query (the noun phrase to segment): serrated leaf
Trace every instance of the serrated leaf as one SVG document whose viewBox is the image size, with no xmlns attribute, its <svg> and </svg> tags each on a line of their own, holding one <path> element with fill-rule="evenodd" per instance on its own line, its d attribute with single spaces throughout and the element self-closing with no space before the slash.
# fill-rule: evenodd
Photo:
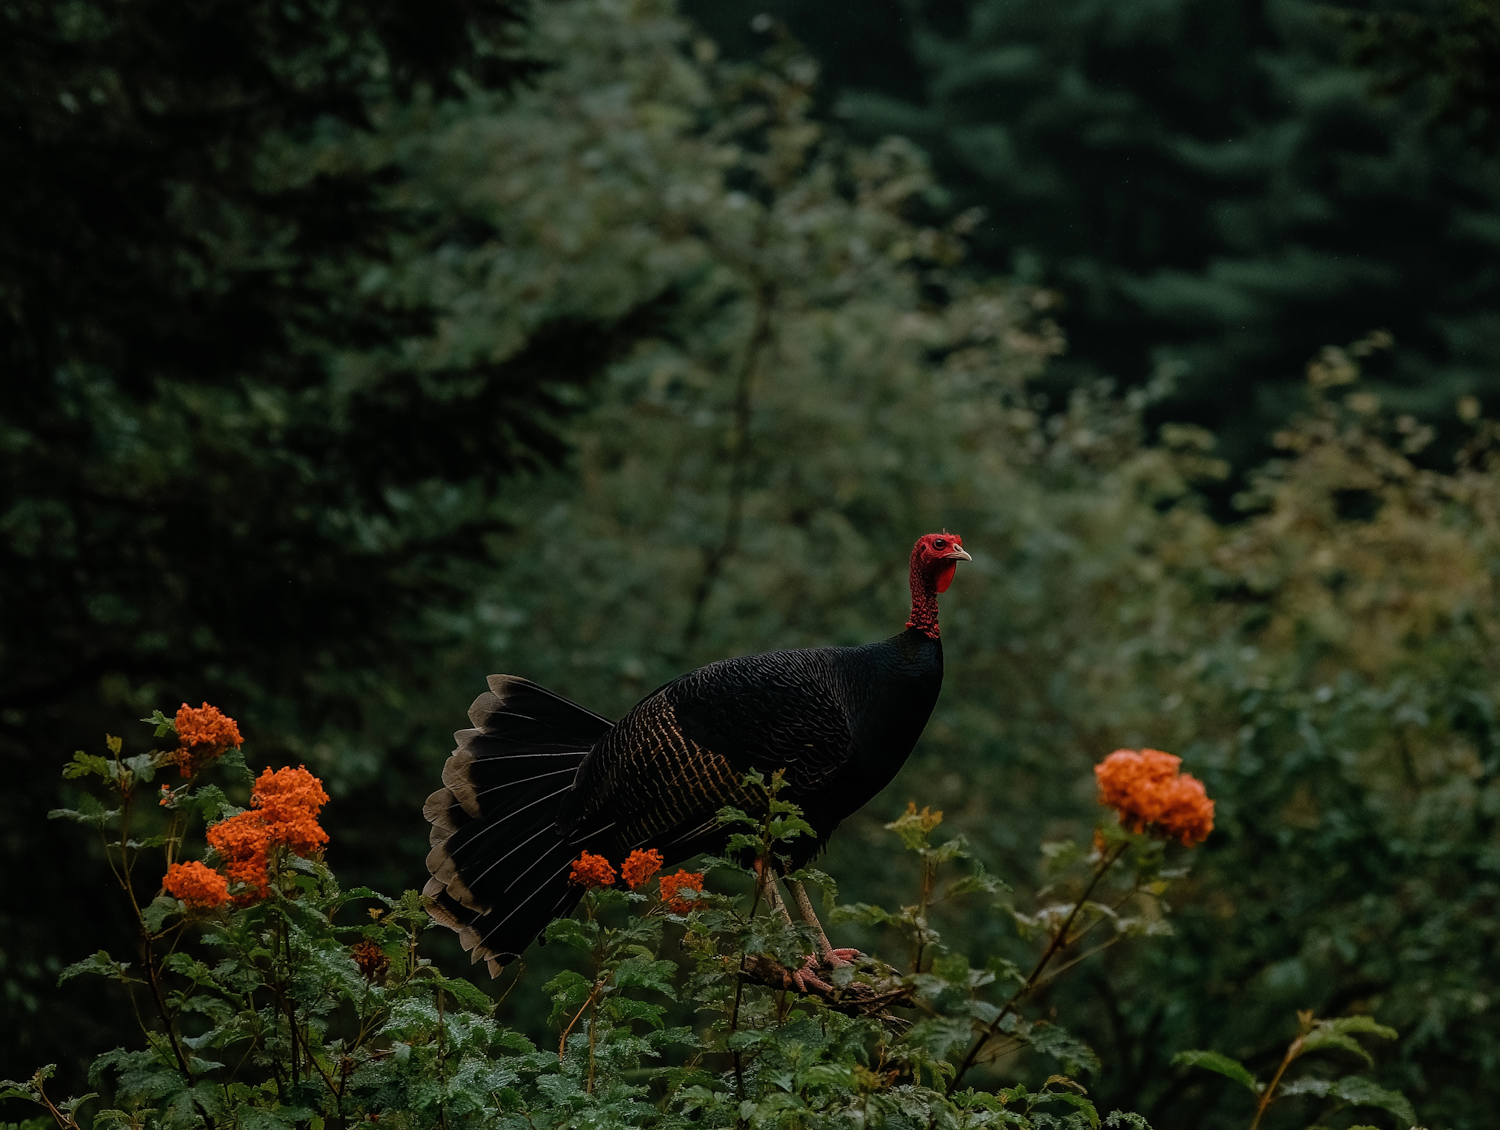
<svg viewBox="0 0 1500 1130">
<path fill-rule="evenodd" d="M 63 969 L 59 975 L 58 981 L 59 985 L 77 976 L 85 974 L 95 974 L 123 981 L 141 983 L 140 979 L 128 976 L 127 972 L 132 966 L 127 962 L 116 962 L 107 951 L 101 949 L 88 957 Z"/>
<path fill-rule="evenodd" d="M 246 762 L 242 749 L 235 747 L 231 747 L 224 752 L 218 760 L 219 768 L 231 782 L 242 783 L 250 783 L 253 779 L 253 774 Z"/>
<path fill-rule="evenodd" d="M 597 925 L 593 923 L 586 924 L 571 918 L 561 918 L 551 922 L 544 932 L 544 938 L 550 944 L 562 944 L 574 947 L 586 952 L 593 951 L 597 935 Z"/>
<path fill-rule="evenodd" d="M 854 922 L 869 925 L 893 924 L 908 921 L 908 916 L 901 914 L 893 914 L 876 905 L 862 903 L 841 905 L 834 908 L 829 918 L 833 923 Z"/>
<path fill-rule="evenodd" d="M 104 756 L 87 754 L 84 750 L 75 751 L 72 759 L 64 765 L 62 772 L 63 778 L 74 779 L 93 774 L 109 780 L 112 776 L 110 764 Z"/>
<path fill-rule="evenodd" d="M 1171 1061 L 1173 1067 L 1198 1067 L 1215 1072 L 1242 1084 L 1258 1097 L 1264 1087 L 1239 1061 L 1217 1052 L 1204 1050 L 1189 1050 L 1178 1053 Z"/>
<path fill-rule="evenodd" d="M 1099 1115 L 1093 1103 L 1081 1095 L 1065 1091 L 1049 1091 L 1038 1097 L 1040 1101 L 1061 1101 L 1078 1109 L 1088 1121 L 1090 1127 L 1097 1128 L 1100 1123 Z"/>
<path fill-rule="evenodd" d="M 142 912 L 142 921 L 148 932 L 154 934 L 159 932 L 167 918 L 184 910 L 184 905 L 177 899 L 168 895 L 158 895 Z"/>
<path fill-rule="evenodd" d="M 1012 888 L 1003 880 L 987 872 L 976 863 L 975 869 L 972 873 L 957 880 L 949 886 L 943 896 L 945 898 L 977 893 L 998 895 L 1010 892 Z"/>
<path fill-rule="evenodd" d="M 1383 1088 L 1367 1078 L 1356 1076 L 1350 1076 L 1337 1081 L 1330 1090 L 1332 1094 L 1354 1105 L 1379 1107 L 1394 1115 L 1404 1126 L 1414 1126 L 1417 1120 L 1413 1107 L 1407 1098 L 1400 1092 Z"/>
<path fill-rule="evenodd" d="M 610 999 L 605 1011 L 609 1018 L 617 1022 L 636 1020 L 643 1020 L 660 1030 L 664 1027 L 663 1016 L 666 1008 L 651 1003 L 621 996 L 617 996 Z"/>
<path fill-rule="evenodd" d="M 457 1002 L 466 1008 L 487 1015 L 493 1011 L 496 1002 L 484 991 L 470 982 L 462 979 L 443 978 L 439 983 L 444 990 L 452 995 Z"/>
<path fill-rule="evenodd" d="M 176 732 L 175 718 L 164 715 L 161 710 L 155 709 L 149 717 L 139 720 L 155 726 L 154 737 L 160 737 Z"/>
<path fill-rule="evenodd" d="M 155 770 L 158 766 L 153 753 L 147 753 L 134 756 L 123 760 L 122 764 L 126 766 L 137 779 L 142 782 L 150 782 L 154 775 Z"/>
<path fill-rule="evenodd" d="M 621 987 L 636 987 L 653 989 L 672 999 L 676 1000 L 676 993 L 672 980 L 677 971 L 676 964 L 667 960 L 653 960 L 641 957 L 632 957 L 621 963 L 614 975 L 615 984 Z"/>
<path fill-rule="evenodd" d="M 1303 1053 L 1336 1049 L 1345 1050 L 1357 1056 L 1369 1067 L 1374 1067 L 1374 1060 L 1370 1052 L 1351 1036 L 1337 1031 L 1316 1029 L 1303 1038 Z"/>
<path fill-rule="evenodd" d="M 53 809 L 48 812 L 48 819 L 70 819 L 97 828 L 103 828 L 120 816 L 120 808 L 107 808 L 93 795 L 85 793 L 79 800 L 79 809 Z"/>
<path fill-rule="evenodd" d="M 1069 1072 L 1082 1068 L 1096 1074 L 1100 1066 L 1098 1057 L 1090 1047 L 1058 1025 L 1039 1020 L 1032 1028 L 1027 1038 L 1032 1047 L 1060 1060 Z"/>
</svg>

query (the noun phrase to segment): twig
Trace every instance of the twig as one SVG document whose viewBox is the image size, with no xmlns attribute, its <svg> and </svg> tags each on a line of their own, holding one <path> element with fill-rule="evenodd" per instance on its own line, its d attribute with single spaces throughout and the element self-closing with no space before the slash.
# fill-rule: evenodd
<svg viewBox="0 0 1500 1130">
<path fill-rule="evenodd" d="M 726 562 L 736 550 L 742 524 L 751 412 L 751 391 L 760 353 L 771 337 L 771 313 L 775 294 L 773 284 L 761 281 L 754 290 L 755 311 L 751 332 L 736 375 L 732 421 L 728 445 L 729 479 L 724 527 L 718 544 L 705 551 L 703 573 L 695 590 L 683 639 L 683 651 L 691 651 L 701 632 L 706 604 Z"/>
<path fill-rule="evenodd" d="M 1274 1093 L 1282 1077 L 1292 1061 L 1296 1059 L 1301 1053 L 1307 1033 L 1303 1031 L 1290 1045 L 1274 1076 L 1261 1095 L 1250 1130 L 1257 1130 L 1267 1108 L 1273 1100 Z M 1304 1029 L 1309 1026 L 1304 1019 Z M 1311 1016 L 1308 1012 L 1303 1016 Z"/>
<path fill-rule="evenodd" d="M 1121 844 L 1097 865 L 1093 875 L 1060 928 L 1055 932 L 1047 947 L 1027 978 L 975 1040 L 947 1088 L 948 1095 L 953 1093 L 966 1073 L 974 1064 L 983 1046 L 1000 1031 L 1000 1024 L 1014 1012 L 1018 1003 L 1036 988 L 1043 972 L 1052 959 L 1068 942 L 1069 934 L 1076 919 L 1097 885 L 1130 846 L 1128 841 Z"/>
</svg>

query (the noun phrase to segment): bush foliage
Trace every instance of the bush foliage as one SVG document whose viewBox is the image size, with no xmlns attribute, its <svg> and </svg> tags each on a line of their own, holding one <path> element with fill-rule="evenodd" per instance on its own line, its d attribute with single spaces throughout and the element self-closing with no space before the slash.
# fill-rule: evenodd
<svg viewBox="0 0 1500 1130">
<path fill-rule="evenodd" d="M 390 1124 L 406 1127 L 719 1126 L 789 1127 L 914 1126 L 1096 1129 L 1102 1118 L 1074 1074 L 1098 1070 L 1091 1048 L 1029 1007 L 1039 988 L 1116 943 L 1166 934 L 1167 890 L 1187 869 L 1169 865 L 1165 837 L 1198 838 L 1160 810 L 1159 781 L 1138 774 L 1106 792 L 1121 821 L 1100 823 L 1089 846 L 1065 841 L 1044 846 L 1056 875 L 1037 914 L 1019 912 L 1007 886 L 975 862 L 962 837 L 934 842 L 943 814 L 914 808 L 887 827 L 921 863 L 918 898 L 895 913 L 864 903 L 839 912 L 905 937 L 912 956 L 904 971 L 869 956 L 818 969 L 812 925 L 794 925 L 775 892 L 775 871 L 827 884 L 826 874 L 786 871 L 785 844 L 815 832 L 780 794 L 782 775 L 746 777 L 756 810 L 723 809 L 725 856 L 704 860 L 704 872 L 649 884 L 661 856 L 627 860 L 622 891 L 611 867 L 582 856 L 573 877 L 588 887 L 580 915 L 551 922 L 544 939 L 570 955 L 546 986 L 556 1048 L 495 1022 L 496 1002 L 469 982 L 443 975 L 419 950 L 419 934 L 433 925 L 417 891 L 395 900 L 363 887 L 344 892 L 322 859 L 317 814 L 328 797 L 306 769 L 267 771 L 254 783 L 251 810 L 237 810 L 199 771 L 221 759 L 243 775 L 237 737 L 205 751 L 186 740 L 186 706 L 175 721 L 154 714 L 158 737 L 176 731 L 180 747 L 125 756 L 122 739 L 109 738 L 109 757 L 79 752 L 64 773 L 95 785 L 79 807 L 51 814 L 99 831 L 107 862 L 136 915 L 140 960 L 120 961 L 102 950 L 64 970 L 63 978 L 97 974 L 127 985 L 146 1046 L 101 1054 L 89 1074 L 105 1096 L 90 1125 L 118 1130 Z M 1268 1087 L 1217 1052 L 1184 1052 L 1177 1061 L 1230 1075 L 1262 1099 L 1255 1120 L 1274 1097 L 1314 1096 L 1331 1110 L 1369 1105 L 1413 1121 L 1407 1100 L 1358 1075 L 1311 1075 L 1283 1083 L 1286 1066 L 1307 1053 L 1335 1050 L 1375 1062 L 1354 1034 L 1395 1035 L 1365 1016 L 1314 1022 L 1310 1014 Z M 1014 922 L 1039 953 L 1028 973 L 998 954 L 976 968 L 933 929 L 943 906 L 969 899 Z M 971 1068 L 1026 1051 L 1063 1067 L 1032 1088 L 1019 1084 L 993 1091 L 963 1085 Z M 51 1066 L 27 1080 L 0 1081 L 0 1096 L 41 1103 L 62 1130 L 75 1130 L 96 1093 L 64 1100 L 46 1094 Z M 208 821 L 209 862 L 228 871 L 182 861 L 194 816 Z M 255 849 L 217 833 L 248 820 L 272 831 Z M 1102 1125 L 1150 1128 L 1139 1115 L 1113 1112 Z M 153 898 L 144 897 L 159 853 L 166 876 Z M 155 774 L 172 767 L 187 781 L 151 789 Z M 1118 751 L 1107 765 L 1141 757 Z"/>
</svg>

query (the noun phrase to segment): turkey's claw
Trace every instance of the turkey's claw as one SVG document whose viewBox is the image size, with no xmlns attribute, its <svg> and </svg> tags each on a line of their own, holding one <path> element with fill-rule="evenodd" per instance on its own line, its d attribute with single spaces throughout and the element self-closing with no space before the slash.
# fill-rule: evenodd
<svg viewBox="0 0 1500 1130">
<path fill-rule="evenodd" d="M 804 961 L 802 967 L 788 973 L 788 977 L 800 992 L 806 994 L 810 992 L 809 985 L 823 993 L 829 993 L 833 992 L 833 986 L 818 977 L 815 971 L 817 964 L 816 959 L 810 954 Z"/>
</svg>

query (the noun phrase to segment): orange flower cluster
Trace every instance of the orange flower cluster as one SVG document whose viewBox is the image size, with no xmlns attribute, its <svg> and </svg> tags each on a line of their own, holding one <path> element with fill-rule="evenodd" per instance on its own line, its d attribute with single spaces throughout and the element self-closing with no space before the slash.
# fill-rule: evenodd
<svg viewBox="0 0 1500 1130">
<path fill-rule="evenodd" d="M 1095 767 L 1100 804 L 1116 809 L 1123 825 L 1137 833 L 1150 829 L 1190 846 L 1204 841 L 1213 828 L 1214 802 L 1208 798 L 1203 784 L 1191 775 L 1179 773 L 1181 758 L 1156 750 L 1117 750 Z"/>
<path fill-rule="evenodd" d="M 239 748 L 243 742 L 236 721 L 204 701 L 200 708 L 192 708 L 183 702 L 174 720 L 181 747 L 176 753 L 176 762 L 182 777 L 192 777 L 208 762 L 218 758 L 230 747 Z"/>
<path fill-rule="evenodd" d="M 372 982 L 383 976 L 389 969 L 391 964 L 390 960 L 376 943 L 368 939 L 360 942 L 353 947 L 350 954 L 366 980 Z"/>
<path fill-rule="evenodd" d="M 320 810 L 330 800 L 320 780 L 303 767 L 278 769 L 266 769 L 253 785 L 252 805 L 258 809 L 270 832 L 271 843 L 283 844 L 299 855 L 305 856 L 327 844 L 329 835 L 316 823 Z"/>
<path fill-rule="evenodd" d="M 662 877 L 660 881 L 660 894 L 663 902 L 673 913 L 686 914 L 694 908 L 694 901 L 680 897 L 683 891 L 702 892 L 704 877 L 702 873 L 691 873 L 680 869 L 676 874 Z"/>
<path fill-rule="evenodd" d="M 604 856 L 583 852 L 577 861 L 573 863 L 570 874 L 570 882 L 580 885 L 586 888 L 605 887 L 613 885 L 616 879 L 616 872 Z"/>
<path fill-rule="evenodd" d="M 620 874 L 631 891 L 638 889 L 661 870 L 663 863 L 663 857 L 660 852 L 654 849 L 636 850 L 631 852 L 622 865 Z"/>
<path fill-rule="evenodd" d="M 228 882 L 222 874 L 198 861 L 190 861 L 185 863 L 174 863 L 168 869 L 163 881 L 163 887 L 170 894 L 194 909 L 211 909 L 228 901 Z"/>
<path fill-rule="evenodd" d="M 267 892 L 270 842 L 269 833 L 261 814 L 255 811 L 247 811 L 230 817 L 208 828 L 206 835 L 209 844 L 223 860 L 230 880 L 250 888 L 236 900 L 243 904 L 264 896 Z"/>
<path fill-rule="evenodd" d="M 303 767 L 265 770 L 252 789 L 252 810 L 232 816 L 208 828 L 207 840 L 224 861 L 230 879 L 249 888 L 238 900 L 243 903 L 265 896 L 269 885 L 268 868 L 271 849 L 282 845 L 299 855 L 307 855 L 328 843 L 328 835 L 317 823 L 317 815 L 329 799 L 319 780 Z"/>
</svg>

